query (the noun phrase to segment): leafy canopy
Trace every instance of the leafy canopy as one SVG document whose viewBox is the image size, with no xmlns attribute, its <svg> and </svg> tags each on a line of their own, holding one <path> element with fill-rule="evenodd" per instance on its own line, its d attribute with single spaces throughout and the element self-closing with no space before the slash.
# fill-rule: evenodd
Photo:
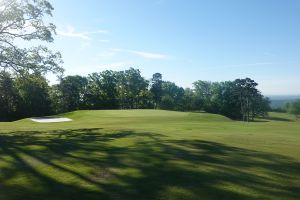
<svg viewBox="0 0 300 200">
<path fill-rule="evenodd" d="M 48 16 L 52 16 L 53 7 L 47 0 L 6 0 L 4 1 L 0 1 L 0 70 L 6 70 L 13 71 L 18 73 L 33 72 L 45 73 L 50 72 L 61 74 L 63 72 L 61 54 L 58 52 L 54 52 L 50 50 L 45 46 L 41 45 L 34 46 L 30 46 L 31 41 L 48 42 L 53 42 L 53 34 L 55 34 L 55 25 L 51 23 L 46 23 L 44 18 Z M 21 43 L 25 43 L 26 48 L 19 47 Z"/>
</svg>

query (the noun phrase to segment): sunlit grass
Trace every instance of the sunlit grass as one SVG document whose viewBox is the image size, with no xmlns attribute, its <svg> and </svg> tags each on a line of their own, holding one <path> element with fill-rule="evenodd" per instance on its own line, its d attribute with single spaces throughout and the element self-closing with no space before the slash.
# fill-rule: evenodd
<svg viewBox="0 0 300 200">
<path fill-rule="evenodd" d="M 293 121 L 293 116 L 275 113 L 271 113 L 269 119 L 260 119 L 260 122 L 248 123 L 233 121 L 222 116 L 203 113 L 191 113 L 149 110 L 130 110 L 128 111 L 79 111 L 65 114 L 61 116 L 73 118 L 73 122 L 41 124 L 32 122 L 28 119 L 21 120 L 13 123 L 0 123 L 0 199 L 150 199 L 289 199 L 300 199 L 300 121 Z"/>
</svg>

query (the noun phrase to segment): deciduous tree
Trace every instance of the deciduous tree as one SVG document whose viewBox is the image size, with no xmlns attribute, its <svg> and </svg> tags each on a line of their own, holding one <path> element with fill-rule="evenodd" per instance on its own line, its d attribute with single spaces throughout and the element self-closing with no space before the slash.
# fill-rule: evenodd
<svg viewBox="0 0 300 200">
<path fill-rule="evenodd" d="M 153 75 L 151 81 L 151 86 L 150 90 L 153 96 L 154 103 L 154 107 L 157 108 L 161 100 L 162 94 L 163 96 L 162 85 L 162 75 L 160 73 L 156 73 L 154 74 Z"/>
<path fill-rule="evenodd" d="M 58 52 L 54 52 L 50 50 L 44 45 L 31 46 L 33 40 L 35 45 L 38 41 L 45 42 L 53 42 L 53 34 L 55 34 L 55 25 L 51 23 L 46 23 L 44 19 L 47 16 L 52 16 L 53 7 L 48 1 L 44 0 L 5 0 L 0 2 L 0 70 L 4 69 L 20 73 L 30 73 L 34 72 L 45 73 L 50 71 L 59 74 L 63 72 L 61 54 Z M 21 47 L 21 44 L 26 47 Z"/>
<path fill-rule="evenodd" d="M 300 114 L 300 100 L 296 100 L 296 101 L 289 104 L 288 108 L 288 112 L 291 114 L 295 115 L 296 119 L 297 119 L 297 118 Z"/>
</svg>

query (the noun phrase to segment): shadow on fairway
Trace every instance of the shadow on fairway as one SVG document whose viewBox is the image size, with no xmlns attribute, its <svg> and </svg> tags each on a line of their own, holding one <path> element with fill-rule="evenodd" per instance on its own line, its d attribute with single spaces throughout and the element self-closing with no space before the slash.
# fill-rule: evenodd
<svg viewBox="0 0 300 200">
<path fill-rule="evenodd" d="M 222 199 L 228 200 L 239 199 L 299 199 L 299 183 L 295 177 L 299 177 L 300 171 L 300 163 L 283 156 L 233 147 L 218 143 L 200 140 L 171 140 L 165 136 L 153 133 L 144 133 L 127 131 L 108 133 L 100 129 L 81 129 L 45 132 L 17 132 L 0 134 L 0 199 L 101 199 L 120 199 L 124 200 L 157 199 L 213 199 L 217 200 Z M 123 144 L 128 140 L 132 141 L 127 145 L 118 145 L 118 141 Z M 79 166 L 91 169 L 87 171 L 81 171 Z M 84 187 L 89 184 L 91 188 Z"/>
<path fill-rule="evenodd" d="M 276 117 L 266 116 L 267 117 L 259 118 L 261 121 L 259 122 L 270 122 L 268 121 L 262 121 L 265 120 L 277 121 L 286 122 L 292 122 L 296 120 L 292 120 L 287 118 L 280 117 Z"/>
</svg>

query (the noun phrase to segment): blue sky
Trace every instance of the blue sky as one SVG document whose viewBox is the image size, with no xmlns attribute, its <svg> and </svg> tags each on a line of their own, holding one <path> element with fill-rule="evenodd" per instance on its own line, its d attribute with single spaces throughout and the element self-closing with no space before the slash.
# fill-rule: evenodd
<svg viewBox="0 0 300 200">
<path fill-rule="evenodd" d="M 107 69 L 122 70 L 132 67 L 139 68 L 145 78 L 150 78 L 154 72 L 162 72 L 164 80 L 170 80 L 183 87 L 191 87 L 194 81 L 199 80 L 222 81 L 248 77 L 252 78 L 259 83 L 259 88 L 265 95 L 276 94 L 300 94 L 300 1 L 295 0 L 192 0 L 56 0 L 50 0 L 54 8 L 52 21 L 57 27 L 57 35 L 51 47 L 62 52 L 66 75 L 78 74 L 82 75 Z M 49 77 L 52 81 L 54 77 Z"/>
</svg>

